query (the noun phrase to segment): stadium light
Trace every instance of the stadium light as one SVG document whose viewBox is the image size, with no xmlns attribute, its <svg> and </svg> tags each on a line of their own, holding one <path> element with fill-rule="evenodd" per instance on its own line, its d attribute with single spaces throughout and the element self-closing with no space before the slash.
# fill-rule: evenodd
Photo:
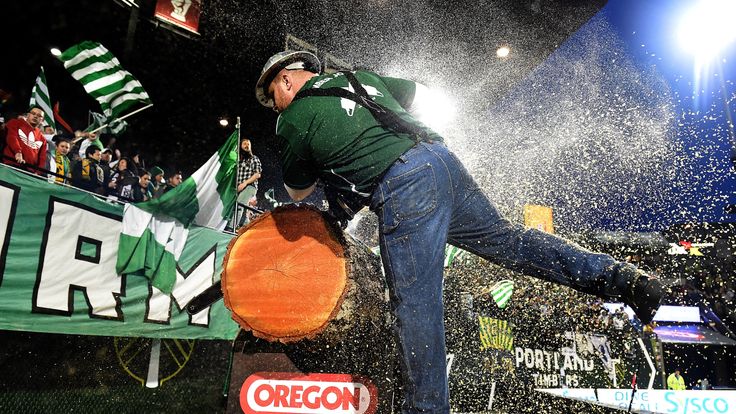
<svg viewBox="0 0 736 414">
<path fill-rule="evenodd" d="M 50 50 L 50 52 L 53 56 L 57 57 L 61 56 L 62 53 L 60 49 L 56 47 L 52 47 Z"/>
<path fill-rule="evenodd" d="M 510 52 L 510 48 L 506 46 L 502 46 L 497 49 L 496 54 L 498 58 L 505 58 L 509 56 Z"/>
<path fill-rule="evenodd" d="M 227 127 L 229 124 L 229 120 L 228 122 L 227 118 L 221 118 L 219 121 L 220 126 L 225 127 Z"/>
<path fill-rule="evenodd" d="M 456 112 L 456 104 L 451 100 L 447 94 L 440 90 L 423 88 L 422 92 L 418 91 L 413 104 L 414 108 L 414 114 L 419 121 L 433 129 L 440 132 L 454 119 Z"/>
<path fill-rule="evenodd" d="M 677 27 L 677 36 L 683 49 L 692 54 L 701 62 L 711 60 L 736 39 L 736 25 L 733 20 L 736 15 L 736 1 L 730 0 L 700 0 L 683 14 Z"/>
</svg>

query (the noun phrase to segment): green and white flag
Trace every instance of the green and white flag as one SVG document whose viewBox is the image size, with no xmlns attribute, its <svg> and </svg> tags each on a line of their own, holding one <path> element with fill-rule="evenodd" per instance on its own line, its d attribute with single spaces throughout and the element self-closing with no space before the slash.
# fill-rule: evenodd
<svg viewBox="0 0 736 414">
<path fill-rule="evenodd" d="M 125 120 L 121 120 L 108 118 L 101 114 L 94 112 L 90 112 L 92 119 L 92 123 L 87 127 L 85 131 L 93 131 L 104 125 L 108 125 L 96 133 L 100 134 L 121 135 L 127 128 L 128 124 Z"/>
<path fill-rule="evenodd" d="M 446 244 L 445 249 L 443 264 L 443 268 L 451 267 L 453 263 L 456 263 L 456 259 L 461 262 L 470 257 L 471 255 L 470 253 L 464 250 L 450 244 Z M 375 248 L 371 248 L 371 251 L 376 255 L 380 256 L 380 249 L 377 245 Z"/>
<path fill-rule="evenodd" d="M 43 124 L 51 126 L 56 129 L 52 108 L 50 96 L 47 85 L 44 69 L 42 66 L 31 92 L 30 106 L 38 105 L 44 112 L 44 120 Z"/>
<path fill-rule="evenodd" d="M 136 106 L 152 104 L 150 98 L 138 80 L 123 68 L 117 58 L 110 53 L 105 47 L 98 43 L 90 41 L 84 41 L 64 51 L 59 58 L 72 76 L 81 83 L 86 91 L 99 102 L 105 115 L 109 118 L 118 118 L 126 112 Z"/>
<path fill-rule="evenodd" d="M 444 267 L 450 267 L 456 259 L 461 261 L 465 259 L 469 254 L 468 252 L 450 244 L 446 244 L 445 250 Z"/>
<path fill-rule="evenodd" d="M 492 287 L 490 292 L 494 300 L 500 309 L 504 309 L 511 297 L 513 293 L 513 281 L 507 279 L 498 282 Z"/>
<path fill-rule="evenodd" d="M 118 274 L 143 274 L 151 280 L 152 285 L 165 293 L 170 293 L 176 279 L 176 264 L 187 240 L 189 226 L 193 224 L 222 230 L 233 210 L 237 195 L 235 186 L 237 166 L 238 131 L 230 136 L 225 144 L 201 167 L 191 176 L 174 189 L 153 200 L 125 206 L 119 243 L 116 270 Z"/>
</svg>

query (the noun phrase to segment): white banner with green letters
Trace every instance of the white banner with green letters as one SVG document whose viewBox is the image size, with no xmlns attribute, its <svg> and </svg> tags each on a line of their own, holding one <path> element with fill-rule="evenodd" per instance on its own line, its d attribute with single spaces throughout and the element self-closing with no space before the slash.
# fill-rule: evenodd
<svg viewBox="0 0 736 414">
<path fill-rule="evenodd" d="M 238 329 L 221 300 L 198 314 L 191 316 L 184 310 L 191 299 L 219 280 L 224 254 L 232 236 L 204 228 L 192 227 L 179 263 L 174 288 L 168 295 L 151 286 L 147 277 L 131 275 L 122 278 L 115 273 L 115 266 L 123 210 L 121 205 L 103 201 L 89 194 L 23 174 L 0 164 L 0 329 L 71 334 L 160 338 L 233 339 Z"/>
</svg>

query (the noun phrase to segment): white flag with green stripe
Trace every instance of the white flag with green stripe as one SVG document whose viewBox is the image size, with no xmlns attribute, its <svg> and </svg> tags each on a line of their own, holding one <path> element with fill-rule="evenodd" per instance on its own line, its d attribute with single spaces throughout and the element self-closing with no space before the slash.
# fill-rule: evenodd
<svg viewBox="0 0 736 414">
<path fill-rule="evenodd" d="M 450 244 L 446 244 L 445 250 L 444 267 L 449 267 L 457 260 L 462 261 L 469 256 L 468 252 Z"/>
<path fill-rule="evenodd" d="M 105 47 L 98 43 L 90 41 L 84 41 L 64 51 L 59 58 L 72 76 L 81 83 L 86 91 L 99 102 L 105 115 L 110 118 L 118 118 L 123 114 L 136 106 L 152 104 L 150 98 L 138 80 L 123 68 L 117 58 L 110 53 Z"/>
<path fill-rule="evenodd" d="M 120 135 L 126 130 L 128 125 L 125 120 L 121 120 L 108 118 L 99 113 L 90 111 L 90 115 L 92 119 L 92 123 L 87 127 L 85 131 L 90 131 L 97 130 L 98 134 Z M 102 125 L 107 125 L 103 128 L 99 129 Z"/>
<path fill-rule="evenodd" d="M 48 125 L 56 129 L 52 108 L 50 96 L 48 89 L 44 68 L 41 67 L 40 72 L 32 89 L 30 101 L 30 106 L 39 106 L 44 112 L 44 125 Z"/>
<path fill-rule="evenodd" d="M 120 236 L 116 269 L 118 274 L 142 274 L 149 278 L 153 286 L 166 293 L 170 293 L 176 279 L 176 262 L 185 246 L 188 233 L 188 228 L 191 224 L 223 230 L 234 207 L 237 195 L 235 186 L 238 136 L 237 131 L 230 136 L 225 144 L 198 170 L 174 189 L 157 198 L 147 202 L 125 205 L 122 228 Z"/>
<path fill-rule="evenodd" d="M 513 281 L 506 279 L 498 282 L 491 288 L 490 292 L 493 299 L 496 303 L 500 309 L 504 309 L 511 297 L 513 293 Z"/>
</svg>

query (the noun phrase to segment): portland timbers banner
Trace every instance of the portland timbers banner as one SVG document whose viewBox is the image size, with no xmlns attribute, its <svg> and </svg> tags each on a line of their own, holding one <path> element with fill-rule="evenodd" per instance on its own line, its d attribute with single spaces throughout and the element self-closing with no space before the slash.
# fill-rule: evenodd
<svg viewBox="0 0 736 414">
<path fill-rule="evenodd" d="M 184 309 L 193 298 L 219 280 L 222 262 L 230 236 L 206 228 L 192 227 L 176 271 L 176 281 L 170 294 L 166 294 L 151 286 L 147 277 L 132 275 L 118 276 L 115 268 L 123 209 L 121 205 L 109 203 L 77 190 L 53 184 L 0 165 L 0 329 L 68 334 L 195 339 L 233 339 L 238 329 L 221 301 L 195 315 L 188 315 Z"/>
</svg>

